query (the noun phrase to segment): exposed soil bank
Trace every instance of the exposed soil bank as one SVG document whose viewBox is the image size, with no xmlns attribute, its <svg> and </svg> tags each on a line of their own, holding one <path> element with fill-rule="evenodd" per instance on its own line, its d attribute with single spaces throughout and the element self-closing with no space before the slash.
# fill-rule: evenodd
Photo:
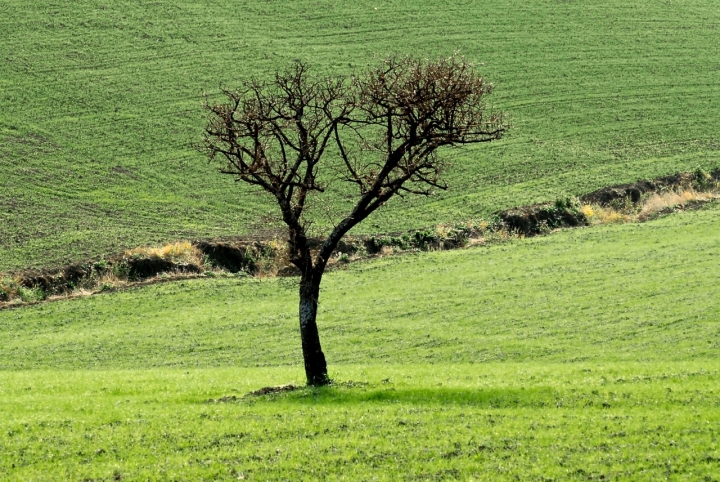
<svg viewBox="0 0 720 482">
<path fill-rule="evenodd" d="M 10 294 L 8 286 L 0 283 L 0 309 L 4 307 L 21 306 L 28 303 L 12 302 L 13 294 L 27 300 L 28 292 L 34 293 L 34 301 L 41 301 L 50 296 L 69 296 L 79 288 L 95 292 L 113 289 L 112 280 L 120 280 L 134 284 L 144 284 L 163 275 L 183 278 L 214 270 L 252 275 L 292 276 L 297 274 L 297 269 L 286 261 L 283 241 L 250 236 L 232 238 L 195 240 L 185 244 L 196 252 L 190 257 L 176 258 L 135 250 L 83 263 L 72 264 L 58 269 L 28 270 L 9 274 L 5 279 L 11 279 L 15 292 Z M 488 238 L 495 232 L 529 237 L 548 233 L 554 229 L 589 225 L 588 220 L 581 203 L 622 209 L 641 203 L 648 195 L 686 189 L 707 190 L 720 184 L 720 168 L 710 172 L 680 173 L 655 179 L 603 188 L 575 199 L 556 200 L 556 202 L 515 208 L 497 213 L 491 221 L 376 236 L 348 236 L 337 247 L 337 263 L 390 251 L 421 250 L 425 251 L 453 249 L 466 246 L 471 239 Z M 318 238 L 312 240 L 313 248 L 319 248 L 324 239 Z"/>
<path fill-rule="evenodd" d="M 613 204 L 630 202 L 634 204 L 640 203 L 644 195 L 682 189 L 693 189 L 703 190 L 720 181 L 720 169 L 715 169 L 710 173 L 706 173 L 700 170 L 692 173 L 678 173 L 668 176 L 661 177 L 654 180 L 643 180 L 630 184 L 626 184 L 603 188 L 580 197 L 580 202 L 608 206 Z"/>
<path fill-rule="evenodd" d="M 577 203 L 570 199 L 557 201 L 553 204 L 542 204 L 515 208 L 498 213 L 505 228 L 522 235 L 529 236 L 543 234 L 552 229 L 582 226 L 588 224 L 588 220 L 585 214 L 579 210 L 579 204 L 592 204 L 620 209 L 639 204 L 650 194 L 689 189 L 695 189 L 701 191 L 714 187 L 720 180 L 720 169 L 716 169 L 710 173 L 706 173 L 700 170 L 692 173 L 679 173 L 650 180 L 640 180 L 635 183 L 619 185 L 603 188 L 579 197 Z"/>
</svg>

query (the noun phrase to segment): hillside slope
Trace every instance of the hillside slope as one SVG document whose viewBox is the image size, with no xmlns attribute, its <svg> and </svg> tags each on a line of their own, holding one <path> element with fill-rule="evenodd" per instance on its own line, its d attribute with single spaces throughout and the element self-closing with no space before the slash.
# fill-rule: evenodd
<svg viewBox="0 0 720 482">
<path fill-rule="evenodd" d="M 718 359 L 720 334 L 720 241 L 718 237 L 720 206 L 716 203 L 701 211 L 687 212 L 648 223 L 577 229 L 488 247 L 397 256 L 355 263 L 326 275 L 320 300 L 319 329 L 330 367 L 340 371 L 339 365 L 375 363 L 586 362 L 672 361 Z M 228 279 L 183 281 L 0 312 L 0 370 L 63 369 L 133 369 L 160 367 L 299 366 L 302 360 L 297 331 L 297 279 Z"/>
<path fill-rule="evenodd" d="M 496 2 L 308 2 L 193 1 L 100 3 L 86 0 L 56 3 L 5 0 L 0 29 L 0 271 L 35 266 L 49 266 L 98 255 L 141 244 L 183 238 L 249 233 L 263 227 L 270 205 L 230 179 L 217 175 L 194 148 L 204 124 L 200 95 L 249 75 L 264 76 L 300 57 L 324 73 L 344 74 L 390 53 L 441 56 L 458 51 L 472 61 L 482 63 L 481 71 L 498 86 L 492 102 L 513 116 L 514 129 L 503 142 L 447 154 L 455 163 L 448 177 L 451 190 L 425 200 L 397 201 L 358 229 L 363 232 L 388 232 L 485 215 L 496 210 L 585 192 L 610 184 L 718 165 L 720 152 L 716 121 L 720 116 L 720 85 L 717 81 L 720 11 L 712 0 L 654 2 L 646 0 L 565 2 L 504 0 Z"/>
<path fill-rule="evenodd" d="M 720 204 L 643 224 L 585 228 L 488 247 L 390 257 L 356 264 L 327 274 L 318 323 L 335 386 L 266 396 L 246 396 L 264 386 L 303 382 L 296 313 L 297 295 L 292 279 L 219 279 L 178 282 L 0 312 L 0 480 L 666 480 L 716 480 L 720 474 L 718 383 L 720 376 L 720 238 Z"/>
</svg>

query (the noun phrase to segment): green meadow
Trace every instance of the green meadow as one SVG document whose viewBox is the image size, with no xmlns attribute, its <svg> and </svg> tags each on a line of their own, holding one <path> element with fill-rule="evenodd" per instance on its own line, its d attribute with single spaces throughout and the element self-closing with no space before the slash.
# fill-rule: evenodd
<svg viewBox="0 0 720 482">
<path fill-rule="evenodd" d="M 244 395 L 265 386 L 304 382 L 296 323 L 296 280 L 232 277 L 174 282 L 0 312 L 0 478 L 11 480 L 720 480 L 720 268 L 720 205 L 713 203 L 701 208 L 650 222 L 569 230 L 546 236 L 460 250 L 392 256 L 355 263 L 327 274 L 320 300 L 319 329 L 335 386 L 253 397 Z"/>
<path fill-rule="evenodd" d="M 414 1 L 267 1 L 51 2 L 3 0 L 0 23 L 0 271 L 51 266 L 96 257 L 139 245 L 188 238 L 254 233 L 267 226 L 272 205 L 228 177 L 220 176 L 196 149 L 205 121 L 202 92 L 216 100 L 220 85 L 229 87 L 250 75 L 265 77 L 300 57 L 322 74 L 347 75 L 392 53 L 436 57 L 460 52 L 497 86 L 492 103 L 512 116 L 514 128 L 504 140 L 476 148 L 445 152 L 453 164 L 446 176 L 451 189 L 428 199 L 399 199 L 358 228 L 358 234 L 390 232 L 485 216 L 497 210 L 584 193 L 608 185 L 689 170 L 719 167 L 720 156 L 717 121 L 720 116 L 719 52 L 720 10 L 711 0 L 632 1 Z M 345 197 L 341 188 L 328 204 L 342 211 Z M 320 232 L 328 223 L 321 204 L 314 220 Z"/>
<path fill-rule="evenodd" d="M 105 371 L 39 371 L 2 373 L 2 420 L 0 476 L 3 480 L 538 480 L 718 480 L 720 470 L 718 390 L 720 365 L 716 362 L 593 364 L 528 364 L 436 365 L 432 364 L 343 366 L 343 375 L 364 382 L 258 400 L 241 398 L 245 391 L 279 380 L 300 381 L 299 370 L 242 368 Z M 219 394 L 236 394 L 240 400 L 226 403 L 206 402 Z"/>
<path fill-rule="evenodd" d="M 305 384 L 297 318 L 297 279 L 225 275 L 165 283 L 0 311 L 0 480 L 112 481 L 117 480 L 661 480 L 720 482 L 720 202 L 643 223 L 596 226 L 442 252 L 408 253 L 353 262 L 325 274 L 317 323 L 334 385 L 259 396 L 247 394 L 266 386 Z M 513 127 L 504 140 L 446 152 L 448 189 L 427 198 L 397 198 L 358 227 L 353 234 L 389 233 L 490 216 L 500 210 L 582 194 L 606 186 L 685 171 L 720 169 L 720 8 L 711 0 L 383 1 L 73 1 L 1 0 L 0 5 L 0 273 L 88 260 L 137 246 L 193 238 L 280 233 L 274 206 L 255 191 L 219 173 L 197 148 L 206 120 L 202 100 L 219 101 L 219 90 L 250 76 L 265 78 L 300 58 L 322 75 L 349 75 L 392 54 L 435 58 L 460 52 L 497 86 L 490 103 L 510 115 Z M 349 202 L 347 187 L 340 186 L 312 203 L 313 234 L 322 234 Z"/>
</svg>

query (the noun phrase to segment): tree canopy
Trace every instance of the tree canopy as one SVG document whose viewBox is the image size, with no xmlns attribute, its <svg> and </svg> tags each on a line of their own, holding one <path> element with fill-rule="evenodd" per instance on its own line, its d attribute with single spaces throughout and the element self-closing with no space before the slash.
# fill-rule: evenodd
<svg viewBox="0 0 720 482">
<path fill-rule="evenodd" d="M 396 195 L 430 195 L 434 190 L 448 188 L 442 177 L 447 164 L 439 154 L 440 148 L 499 140 L 509 127 L 502 112 L 489 109 L 485 100 L 494 88 L 477 71 L 474 66 L 455 56 L 438 60 L 392 57 L 375 66 L 345 77 L 315 77 L 306 64 L 298 61 L 271 80 L 252 79 L 242 82 L 239 90 L 223 90 L 227 102 L 205 105 L 210 115 L 203 144 L 210 158 L 222 160 L 221 172 L 258 187 L 275 198 L 288 230 L 288 258 L 300 271 L 300 328 L 307 380 L 310 385 L 328 384 L 326 360 L 321 348 L 316 321 L 320 282 L 328 262 L 342 236 Z M 353 207 L 336 221 L 319 249 L 312 250 L 308 241 L 306 211 L 311 196 L 321 196 L 333 182 L 344 182 L 354 186 Z"/>
</svg>

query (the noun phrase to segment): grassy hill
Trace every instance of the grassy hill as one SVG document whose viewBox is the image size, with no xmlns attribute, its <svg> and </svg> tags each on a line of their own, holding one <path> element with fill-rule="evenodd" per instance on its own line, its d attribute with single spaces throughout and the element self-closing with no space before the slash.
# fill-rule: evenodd
<svg viewBox="0 0 720 482">
<path fill-rule="evenodd" d="M 187 281 L 0 312 L 0 479 L 42 479 L 383 480 L 617 480 L 716 480 L 720 475 L 718 380 L 720 375 L 719 224 L 720 205 L 645 223 L 579 229 L 487 247 L 392 257 L 354 264 L 328 274 L 321 297 L 320 332 L 333 376 L 341 386 L 255 398 L 242 396 L 262 386 L 303 380 L 296 322 L 296 291 L 293 280 L 236 278 Z"/>
<path fill-rule="evenodd" d="M 387 232 L 482 216 L 499 209 L 585 192 L 610 184 L 720 164 L 720 152 L 716 121 L 720 116 L 720 88 L 717 82 L 720 9 L 710 0 L 651 2 L 646 0 L 561 2 L 552 1 L 440 2 L 261 2 L 239 1 L 109 2 L 79 1 L 55 3 L 6 0 L 0 23 L 0 271 L 33 266 L 50 266 L 142 244 L 172 239 L 249 233 L 262 226 L 271 206 L 228 178 L 217 175 L 192 146 L 198 141 L 204 121 L 200 95 L 249 75 L 264 76 L 300 57 L 322 72 L 344 74 L 391 53 L 439 56 L 459 51 L 471 61 L 483 63 L 482 72 L 497 85 L 494 104 L 512 114 L 515 129 L 505 140 L 480 148 L 446 153 L 455 163 L 448 177 L 452 190 L 429 199 L 398 200 L 359 228 L 363 232 Z"/>
<path fill-rule="evenodd" d="M 719 206 L 710 209 L 678 215 L 649 223 L 581 229 L 484 248 L 407 255 L 351 264 L 347 270 L 333 271 L 324 279 L 320 302 L 319 322 L 330 365 L 378 361 L 410 364 L 428 359 L 443 363 L 506 362 L 642 361 L 685 360 L 718 356 L 720 301 L 717 296 L 720 241 L 717 236 Z M 233 278 L 227 279 L 183 281 L 88 298 L 77 302 L 56 302 L 20 310 L 0 311 L 2 356 L 0 369 L 115 369 L 168 367 L 267 366 L 297 364 L 301 359 L 297 330 L 297 278 L 258 279 Z"/>
</svg>

